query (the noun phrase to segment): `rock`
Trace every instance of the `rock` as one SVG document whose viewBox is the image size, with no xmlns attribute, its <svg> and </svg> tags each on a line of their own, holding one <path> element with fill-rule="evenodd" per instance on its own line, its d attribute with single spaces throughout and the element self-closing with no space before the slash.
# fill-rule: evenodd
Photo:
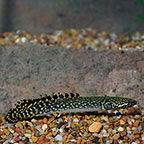
<svg viewBox="0 0 144 144">
<path fill-rule="evenodd" d="M 143 85 L 144 79 L 142 79 L 143 74 L 142 69 L 143 65 L 144 53 L 136 51 L 134 52 L 126 52 L 122 53 L 118 51 L 80 51 L 72 49 L 65 49 L 61 47 L 52 47 L 45 46 L 26 43 L 19 45 L 13 45 L 2 47 L 0 49 L 1 54 L 0 73 L 3 77 L 3 79 L 0 79 L 0 87 L 4 89 L 7 93 L 7 94 L 0 103 L 0 113 L 7 113 L 12 106 L 18 99 L 31 98 L 36 94 L 45 92 L 47 93 L 51 92 L 55 92 L 55 90 L 74 91 L 79 92 L 83 96 L 101 95 L 105 95 L 109 90 L 112 95 L 118 94 L 135 99 L 139 102 L 140 105 L 144 105 L 143 92 Z M 48 119 L 48 123 L 51 123 L 55 118 L 53 119 Z M 13 75 L 13 79 L 8 79 L 9 75 Z M 6 86 L 1 85 L 6 82 L 8 82 Z M 25 65 L 21 65 L 19 62 L 23 63 Z M 36 71 L 40 69 L 40 73 Z M 4 70 L 10 67 L 7 71 Z M 29 74 L 30 70 L 33 73 Z M 12 96 L 14 93 L 15 97 Z M 35 89 L 32 88 L 35 87 Z M 9 104 L 12 103 L 12 105 Z"/>
<path fill-rule="evenodd" d="M 103 125 L 99 122 L 96 122 L 92 124 L 89 126 L 89 131 L 92 132 L 99 132 L 101 130 L 102 126 Z"/>
</svg>

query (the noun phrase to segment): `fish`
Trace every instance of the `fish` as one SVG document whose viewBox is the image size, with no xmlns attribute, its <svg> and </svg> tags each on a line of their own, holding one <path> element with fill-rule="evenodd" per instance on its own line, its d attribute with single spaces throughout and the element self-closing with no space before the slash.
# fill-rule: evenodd
<svg viewBox="0 0 144 144">
<path fill-rule="evenodd" d="M 114 109 L 115 110 L 119 109 L 124 108 L 132 107 L 137 104 L 137 101 L 133 99 L 129 98 L 120 97 L 114 96 L 116 97 L 110 96 L 91 96 L 87 97 L 81 96 L 77 93 L 70 93 L 60 94 L 62 93 L 54 94 L 54 93 L 51 95 L 47 95 L 43 97 L 34 99 L 25 99 L 18 102 L 17 103 L 15 108 L 9 110 L 6 116 L 5 117 L 6 121 L 11 122 L 15 122 L 28 119 L 34 118 L 34 117 L 46 115 L 56 113 L 67 113 L 86 112 L 90 112 L 99 111 L 110 110 Z"/>
</svg>

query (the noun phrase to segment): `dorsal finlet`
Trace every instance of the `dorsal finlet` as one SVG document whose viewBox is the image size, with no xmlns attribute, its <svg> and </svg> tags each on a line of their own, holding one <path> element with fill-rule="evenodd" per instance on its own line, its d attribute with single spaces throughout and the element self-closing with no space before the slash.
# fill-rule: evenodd
<svg viewBox="0 0 144 144">
<path fill-rule="evenodd" d="M 65 93 L 63 94 L 59 92 L 57 93 L 52 93 L 52 95 L 46 95 L 46 93 L 44 98 L 43 96 L 43 99 L 47 99 L 47 101 L 54 101 L 66 99 L 72 98 L 76 98 L 80 96 L 78 93 Z"/>
</svg>

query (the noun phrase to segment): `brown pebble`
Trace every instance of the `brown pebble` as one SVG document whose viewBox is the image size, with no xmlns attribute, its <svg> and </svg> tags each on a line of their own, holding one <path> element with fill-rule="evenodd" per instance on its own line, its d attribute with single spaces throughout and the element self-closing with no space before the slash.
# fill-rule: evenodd
<svg viewBox="0 0 144 144">
<path fill-rule="evenodd" d="M 124 136 L 124 140 L 128 140 L 128 137 L 126 136 Z"/>
<path fill-rule="evenodd" d="M 92 124 L 89 126 L 89 131 L 92 132 L 99 132 L 102 127 L 102 124 L 100 122 L 96 122 Z"/>
<path fill-rule="evenodd" d="M 19 141 L 20 140 L 18 136 L 14 138 L 14 141 Z"/>
<path fill-rule="evenodd" d="M 133 125 L 136 127 L 138 127 L 139 123 L 139 121 L 135 121 Z"/>
<path fill-rule="evenodd" d="M 122 119 L 120 121 L 121 126 L 122 124 L 123 126 L 126 122 Z"/>
<path fill-rule="evenodd" d="M 43 120 L 43 123 L 47 123 L 48 121 L 47 117 L 46 119 L 45 117 Z"/>
<path fill-rule="evenodd" d="M 125 136 L 127 134 L 126 131 L 124 131 L 120 133 L 121 136 Z"/>
</svg>

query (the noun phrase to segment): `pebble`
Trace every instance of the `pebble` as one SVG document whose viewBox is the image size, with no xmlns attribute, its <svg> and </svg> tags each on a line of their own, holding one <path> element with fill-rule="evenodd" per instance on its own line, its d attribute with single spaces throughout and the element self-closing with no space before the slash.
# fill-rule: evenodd
<svg viewBox="0 0 144 144">
<path fill-rule="evenodd" d="M 124 130 L 124 128 L 123 127 L 119 127 L 118 130 L 120 132 Z"/>
<path fill-rule="evenodd" d="M 102 120 L 106 121 L 107 123 L 108 119 L 108 118 L 104 116 L 103 118 L 102 116 Z"/>
<path fill-rule="evenodd" d="M 48 128 L 47 124 L 43 124 L 42 127 L 43 132 L 44 131 Z"/>
<path fill-rule="evenodd" d="M 79 122 L 79 120 L 78 119 L 74 119 L 73 122 Z"/>
<path fill-rule="evenodd" d="M 15 131 L 11 128 L 9 128 L 9 131 L 13 134 Z"/>
<path fill-rule="evenodd" d="M 125 121 L 121 119 L 120 122 L 121 125 L 125 125 L 126 121 Z"/>
<path fill-rule="evenodd" d="M 25 133 L 25 135 L 24 133 L 25 137 L 31 138 L 31 134 Z"/>
<path fill-rule="evenodd" d="M 43 123 L 47 123 L 48 121 L 47 117 L 46 119 L 45 117 L 43 120 Z"/>
<path fill-rule="evenodd" d="M 63 129 L 59 129 L 59 132 L 62 133 L 63 131 Z"/>
<path fill-rule="evenodd" d="M 16 123 L 16 126 L 21 129 L 23 129 L 23 126 L 21 122 L 20 121 Z"/>
<path fill-rule="evenodd" d="M 32 142 L 37 142 L 38 138 L 39 137 L 32 136 Z"/>
<path fill-rule="evenodd" d="M 1 135 L 1 138 L 4 139 L 6 138 L 6 135 Z"/>
<path fill-rule="evenodd" d="M 58 141 L 62 141 L 62 136 L 58 134 L 58 135 L 55 136 L 55 140 Z"/>
<path fill-rule="evenodd" d="M 135 121 L 133 125 L 136 127 L 138 127 L 139 123 L 139 121 Z"/>
<path fill-rule="evenodd" d="M 32 133 L 31 130 L 27 129 L 26 128 L 25 133 L 27 133 L 31 134 Z"/>
<path fill-rule="evenodd" d="M 72 142 L 78 142 L 74 139 L 69 140 Z"/>
<path fill-rule="evenodd" d="M 92 125 L 92 120 L 87 120 L 86 122 L 90 125 L 91 123 Z"/>
<path fill-rule="evenodd" d="M 102 124 L 100 122 L 96 122 L 92 124 L 89 126 L 89 131 L 92 132 L 99 132 L 102 127 Z"/>
<path fill-rule="evenodd" d="M 7 129 L 5 129 L 3 130 L 6 135 L 9 135 L 10 131 Z"/>
</svg>

